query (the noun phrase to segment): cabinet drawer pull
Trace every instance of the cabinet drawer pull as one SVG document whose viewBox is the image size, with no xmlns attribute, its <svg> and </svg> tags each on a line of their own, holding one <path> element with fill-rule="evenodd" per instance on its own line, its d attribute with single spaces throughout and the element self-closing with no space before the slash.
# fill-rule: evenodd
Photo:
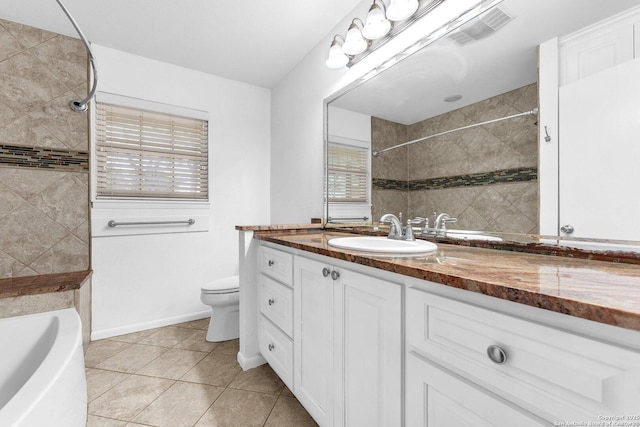
<svg viewBox="0 0 640 427">
<path fill-rule="evenodd" d="M 492 345 L 487 348 L 487 354 L 491 361 L 497 364 L 505 364 L 507 360 L 507 355 L 505 351 L 500 347 L 495 345 Z"/>
<path fill-rule="evenodd" d="M 275 347 L 273 344 L 269 344 L 268 347 L 269 351 L 273 351 Z"/>
<path fill-rule="evenodd" d="M 269 298 L 268 301 L 268 305 L 270 305 L 270 306 L 274 304 L 275 302 L 276 301 L 272 298 Z"/>
<path fill-rule="evenodd" d="M 331 273 L 330 269 L 326 267 L 325 266 L 322 270 L 322 273 L 323 277 L 328 277 Z"/>
<path fill-rule="evenodd" d="M 331 272 L 331 276 L 333 280 L 337 280 L 340 276 L 340 273 L 339 272 L 334 270 L 334 271 Z"/>
<path fill-rule="evenodd" d="M 272 260 L 268 260 L 268 266 L 270 267 L 274 265 L 275 263 L 276 262 Z"/>
</svg>

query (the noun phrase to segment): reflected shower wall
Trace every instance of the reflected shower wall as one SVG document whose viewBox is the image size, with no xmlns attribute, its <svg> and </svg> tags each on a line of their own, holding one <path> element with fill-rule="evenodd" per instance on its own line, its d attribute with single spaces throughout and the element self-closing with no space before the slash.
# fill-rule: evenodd
<svg viewBox="0 0 640 427">
<path fill-rule="evenodd" d="M 388 212 L 401 212 L 410 216 L 431 216 L 434 211 L 447 213 L 460 219 L 454 228 L 519 233 L 539 233 L 537 165 L 538 161 L 537 128 L 535 116 L 527 116 L 490 124 L 445 135 L 387 152 L 372 160 L 372 195 L 374 220 Z M 531 110 L 537 106 L 537 84 L 532 84 L 447 113 L 407 126 L 372 117 L 372 150 L 380 150 L 407 141 L 472 124 Z"/>
</svg>

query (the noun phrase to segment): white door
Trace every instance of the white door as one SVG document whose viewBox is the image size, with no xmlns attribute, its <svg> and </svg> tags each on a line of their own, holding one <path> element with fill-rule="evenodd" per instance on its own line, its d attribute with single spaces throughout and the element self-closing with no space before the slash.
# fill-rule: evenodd
<svg viewBox="0 0 640 427">
<path fill-rule="evenodd" d="M 561 87 L 559 91 L 560 114 L 559 145 L 559 211 L 560 227 L 570 225 L 574 230 L 570 236 L 609 239 L 640 240 L 640 59 L 635 59 Z"/>
<path fill-rule="evenodd" d="M 401 422 L 402 331 L 401 326 L 401 286 L 351 271 L 338 269 L 339 276 L 336 291 L 336 324 L 341 326 L 336 329 L 335 350 L 340 357 L 336 364 L 336 384 L 337 388 L 336 426 L 357 427 L 361 426 L 374 427 L 399 426 Z"/>
<path fill-rule="evenodd" d="M 334 282 L 330 276 L 331 266 L 302 257 L 296 257 L 294 263 L 294 393 L 307 410 L 320 426 L 330 426 L 333 420 L 333 308 Z"/>
</svg>

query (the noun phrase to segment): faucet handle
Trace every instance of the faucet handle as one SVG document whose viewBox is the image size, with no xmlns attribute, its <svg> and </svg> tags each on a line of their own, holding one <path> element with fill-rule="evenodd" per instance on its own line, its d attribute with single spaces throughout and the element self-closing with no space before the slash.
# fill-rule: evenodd
<svg viewBox="0 0 640 427">
<path fill-rule="evenodd" d="M 428 220 L 427 218 L 419 217 L 415 217 L 415 218 L 407 220 L 407 225 L 419 224 L 424 221 L 428 222 Z"/>
<path fill-rule="evenodd" d="M 416 219 L 418 219 L 422 221 L 424 221 L 424 226 L 420 229 L 421 234 L 428 234 L 429 232 L 429 222 L 430 224 L 429 218 L 425 217 L 416 217 Z"/>
<path fill-rule="evenodd" d="M 442 217 L 442 222 L 441 226 L 442 230 L 446 230 L 446 224 L 449 223 L 457 223 L 458 219 L 447 215 L 443 219 Z"/>
<path fill-rule="evenodd" d="M 424 221 L 428 224 L 428 219 L 426 218 L 420 217 L 416 217 L 412 219 L 408 219 L 406 222 L 405 233 L 405 239 L 408 240 L 415 240 L 415 237 L 413 232 L 412 225 L 417 224 L 415 225 L 419 224 Z M 421 228 L 421 232 L 423 231 Z"/>
</svg>

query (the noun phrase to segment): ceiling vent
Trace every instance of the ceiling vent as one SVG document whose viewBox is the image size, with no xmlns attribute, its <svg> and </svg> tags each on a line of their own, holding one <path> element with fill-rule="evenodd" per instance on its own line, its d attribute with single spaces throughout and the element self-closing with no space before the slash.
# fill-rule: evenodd
<svg viewBox="0 0 640 427">
<path fill-rule="evenodd" d="M 481 39 L 489 36 L 510 22 L 514 17 L 507 13 L 504 8 L 494 7 L 480 16 L 472 20 L 459 29 L 446 36 L 460 45 L 466 44 L 472 41 Z"/>
</svg>

